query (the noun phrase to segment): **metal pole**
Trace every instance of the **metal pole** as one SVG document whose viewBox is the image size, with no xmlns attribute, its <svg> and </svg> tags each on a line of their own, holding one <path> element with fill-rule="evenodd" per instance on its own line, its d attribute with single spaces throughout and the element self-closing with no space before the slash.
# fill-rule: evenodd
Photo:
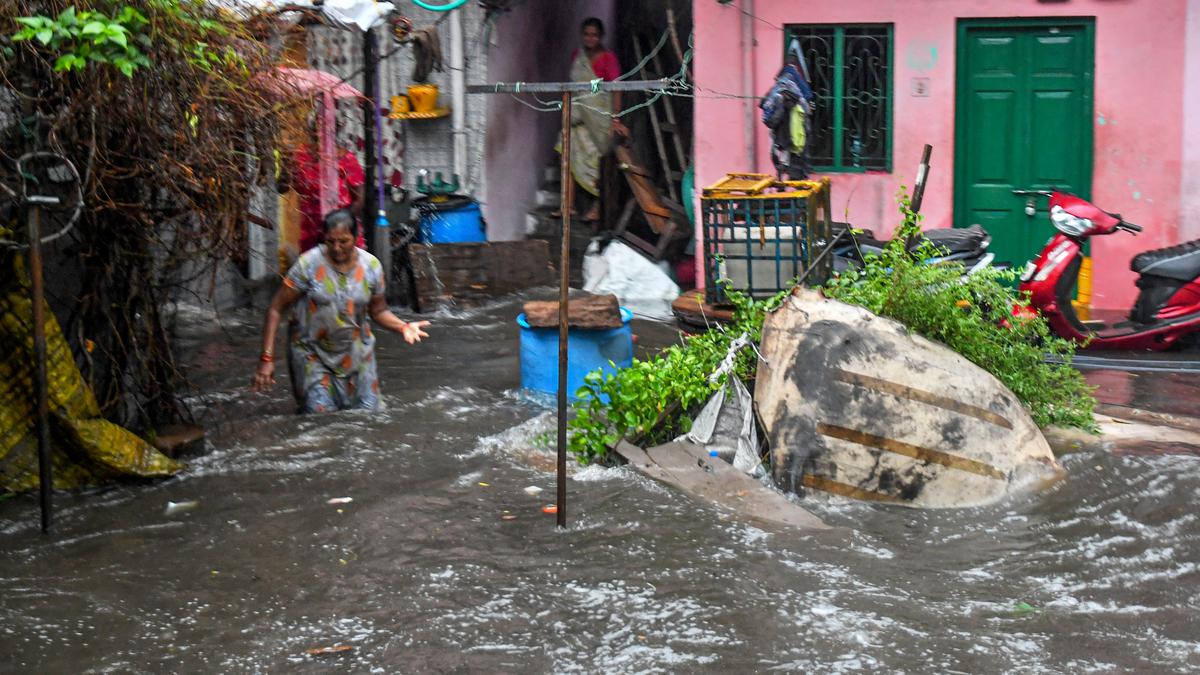
<svg viewBox="0 0 1200 675">
<path fill-rule="evenodd" d="M 566 520 L 567 384 L 568 349 L 568 314 L 571 212 L 573 207 L 571 183 L 573 179 L 570 169 L 570 142 L 572 94 L 566 91 L 562 95 L 562 116 L 560 176 L 562 226 L 561 238 L 559 306 L 559 363 L 557 395 L 558 418 L 557 459 L 557 525 L 561 528 L 566 526 Z"/>
<path fill-rule="evenodd" d="M 385 192 L 384 183 L 386 179 L 383 165 L 384 159 L 383 145 L 384 139 L 383 117 L 381 107 L 378 102 L 373 107 L 373 120 L 375 140 L 375 158 L 376 180 L 374 185 L 368 182 L 364 187 L 364 200 L 370 202 L 372 196 L 368 192 L 368 187 L 374 190 L 377 209 L 375 218 L 369 223 L 364 223 L 365 226 L 374 228 L 373 246 L 371 251 L 379 261 L 385 273 L 385 279 L 389 279 L 392 268 L 390 225 L 386 217 L 385 206 Z M 374 68 L 372 87 L 375 93 L 374 99 L 380 99 L 379 68 Z"/>
<path fill-rule="evenodd" d="M 914 186 L 914 191 L 910 206 L 913 213 L 919 213 L 923 201 L 923 197 L 930 167 L 929 165 L 931 156 L 932 146 L 927 143 L 924 147 L 922 157 Z"/>
<path fill-rule="evenodd" d="M 362 226 L 364 230 L 368 250 L 374 250 L 378 205 L 372 198 L 376 180 L 376 168 L 375 125 L 378 106 L 376 84 L 377 66 L 377 53 L 376 38 L 373 29 L 366 29 L 363 34 L 363 43 L 362 47 L 364 87 L 363 116 L 363 126 L 365 182 L 363 188 Z"/>
<path fill-rule="evenodd" d="M 48 532 L 51 524 L 51 511 L 52 471 L 50 453 L 48 417 L 49 417 L 45 329 L 43 267 L 40 248 L 40 212 L 38 207 L 30 205 L 29 210 L 28 235 L 29 239 L 29 259 L 32 282 L 32 311 L 34 358 L 35 371 L 34 376 L 36 427 L 39 473 L 39 487 L 41 511 L 41 528 L 44 533 Z"/>
</svg>

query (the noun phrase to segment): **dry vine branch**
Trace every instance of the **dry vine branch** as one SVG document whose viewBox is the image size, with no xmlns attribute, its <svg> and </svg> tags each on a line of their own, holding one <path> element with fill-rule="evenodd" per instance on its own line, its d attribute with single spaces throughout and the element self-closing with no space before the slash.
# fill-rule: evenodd
<svg viewBox="0 0 1200 675">
<path fill-rule="evenodd" d="M 64 312 L 70 319 L 64 327 L 107 416 L 141 429 L 188 416 L 179 401 L 185 384 L 161 308 L 220 261 L 245 262 L 246 212 L 252 192 L 270 175 L 282 128 L 296 123 L 265 83 L 276 58 L 269 41 L 271 17 L 243 17 L 219 10 L 204 0 L 8 0 L 0 10 L 0 119 L 10 126 L 0 131 L 0 180 L 11 180 L 15 158 L 34 148 L 61 153 L 78 166 L 85 167 L 84 212 L 62 251 L 78 263 L 78 292 Z M 90 63 L 84 68 L 61 73 L 53 69 L 58 55 L 36 40 L 13 42 L 20 16 L 55 16 L 70 6 L 111 16 L 129 5 L 148 19 L 134 39 L 150 62 L 127 76 L 109 63 Z M 95 348 L 84 352 L 85 340 Z"/>
</svg>

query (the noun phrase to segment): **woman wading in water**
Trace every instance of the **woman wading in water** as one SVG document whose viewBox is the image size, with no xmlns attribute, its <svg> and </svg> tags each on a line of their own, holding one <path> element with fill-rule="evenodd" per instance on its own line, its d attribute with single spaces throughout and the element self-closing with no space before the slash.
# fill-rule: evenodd
<svg viewBox="0 0 1200 675">
<path fill-rule="evenodd" d="M 380 262 L 368 252 L 355 246 L 355 219 L 350 209 L 338 209 L 327 214 L 322 223 L 323 243 L 303 253 L 289 271 L 266 313 L 260 359 L 252 384 L 254 391 L 265 391 L 275 384 L 273 347 L 277 330 L 283 316 L 297 303 L 303 301 L 296 312 L 299 324 L 295 337 L 288 346 L 293 379 L 303 393 L 301 407 L 305 413 L 352 409 L 379 409 L 380 401 L 375 356 L 375 340 L 368 317 L 384 328 L 402 335 L 407 343 L 413 344 L 428 336 L 422 329 L 429 321 L 404 322 L 389 310 L 384 295 L 384 274 Z"/>
</svg>

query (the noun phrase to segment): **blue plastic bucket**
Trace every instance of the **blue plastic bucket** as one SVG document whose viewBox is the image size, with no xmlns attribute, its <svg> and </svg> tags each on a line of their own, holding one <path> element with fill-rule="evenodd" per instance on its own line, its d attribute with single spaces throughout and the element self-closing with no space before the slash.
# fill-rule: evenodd
<svg viewBox="0 0 1200 675">
<path fill-rule="evenodd" d="M 585 375 L 598 368 L 609 374 L 632 365 L 633 347 L 631 327 L 632 311 L 620 307 L 623 325 L 618 328 L 604 330 L 570 329 L 568 339 L 568 364 L 567 383 L 569 400 L 575 400 L 575 393 L 583 385 Z M 520 342 L 520 363 L 522 387 L 556 395 L 558 388 L 558 328 L 531 328 L 522 312 L 516 320 L 521 329 Z"/>
<path fill-rule="evenodd" d="M 467 197 L 453 196 L 441 203 L 428 200 L 420 201 L 416 205 L 420 213 L 419 230 L 421 242 L 429 244 L 486 242 L 487 240 L 479 204 Z"/>
</svg>

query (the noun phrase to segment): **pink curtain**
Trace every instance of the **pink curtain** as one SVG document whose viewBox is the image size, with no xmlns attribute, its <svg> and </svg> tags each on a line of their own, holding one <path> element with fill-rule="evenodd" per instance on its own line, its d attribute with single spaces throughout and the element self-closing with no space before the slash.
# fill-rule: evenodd
<svg viewBox="0 0 1200 675">
<path fill-rule="evenodd" d="M 319 196 L 322 213 L 327 213 L 336 208 L 338 196 L 338 159 L 336 155 L 336 103 L 333 93 L 326 89 L 321 96 L 321 114 L 319 128 L 319 153 L 320 175 Z"/>
</svg>

